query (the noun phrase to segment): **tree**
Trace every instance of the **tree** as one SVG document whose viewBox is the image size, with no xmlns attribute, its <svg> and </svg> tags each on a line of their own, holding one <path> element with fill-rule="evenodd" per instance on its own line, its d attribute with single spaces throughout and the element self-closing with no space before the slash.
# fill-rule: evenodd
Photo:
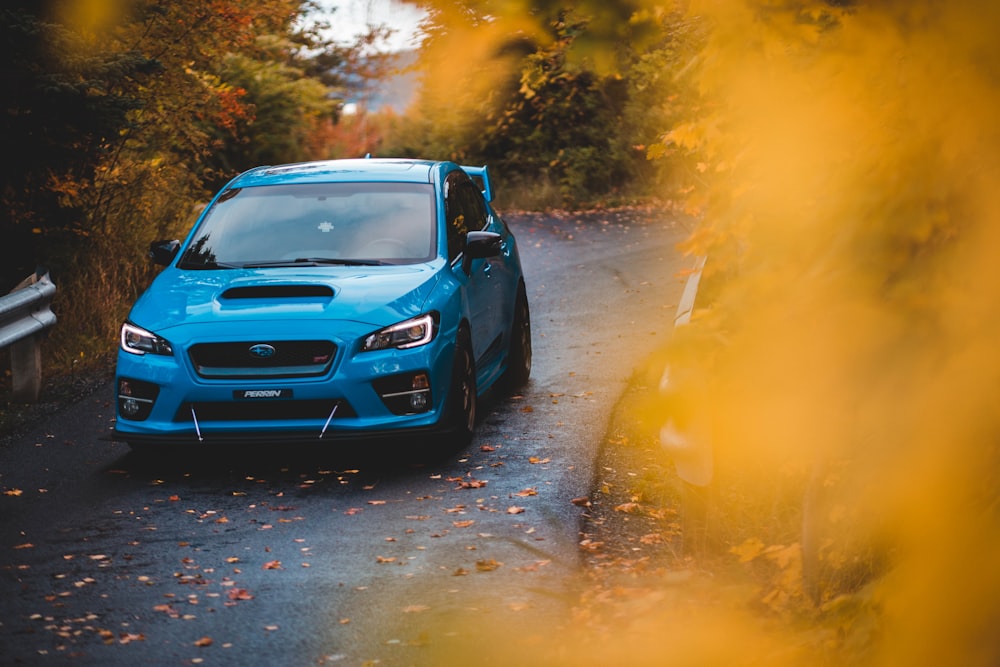
<svg viewBox="0 0 1000 667">
<path fill-rule="evenodd" d="M 434 155 L 459 161 L 488 162 L 516 189 L 540 202 L 561 205 L 599 201 L 623 188 L 631 190 L 649 171 L 641 145 L 632 134 L 645 110 L 629 107 L 631 96 L 641 85 L 630 76 L 632 63 L 656 45 L 654 37 L 660 38 L 665 15 L 638 12 L 639 4 L 627 2 L 581 2 L 567 8 L 557 3 L 533 2 L 526 12 L 523 3 L 502 2 L 483 7 L 475 2 L 431 2 L 420 66 L 424 76 L 416 105 L 390 145 L 396 152 L 412 155 Z"/>
<path fill-rule="evenodd" d="M 141 107 L 140 86 L 162 69 L 156 61 L 135 51 L 103 52 L 90 48 L 83 36 L 65 26 L 45 19 L 47 4 L 17 3 L 0 8 L 0 50 L 6 64 L 1 75 L 6 99 L 0 135 L 9 154 L 0 170 L 3 188 L 0 201 L 5 240 L 0 261 L 3 285 L 11 287 L 38 264 L 55 260 L 84 225 L 84 203 L 80 200 L 81 184 L 95 179 L 99 163 L 113 154 L 121 134 L 129 128 L 129 115 Z"/>
<path fill-rule="evenodd" d="M 151 239 L 180 235 L 213 188 L 258 159 L 288 161 L 306 156 L 310 132 L 322 115 L 331 116 L 335 107 L 325 81 L 305 74 L 318 69 L 305 49 L 318 46 L 298 25 L 309 5 L 299 0 L 229 0 L 158 2 L 154 0 L 136 0 L 124 3 L 16 3 L 3 8 L 0 30 L 8 63 L 3 84 L 9 93 L 0 133 L 19 159 L 5 162 L 3 183 L 4 283 L 16 282 L 39 261 L 49 265 L 60 288 L 53 308 L 74 327 L 56 327 L 50 341 L 66 360 L 106 352 L 129 303 L 149 278 L 149 269 L 140 259 Z"/>
</svg>

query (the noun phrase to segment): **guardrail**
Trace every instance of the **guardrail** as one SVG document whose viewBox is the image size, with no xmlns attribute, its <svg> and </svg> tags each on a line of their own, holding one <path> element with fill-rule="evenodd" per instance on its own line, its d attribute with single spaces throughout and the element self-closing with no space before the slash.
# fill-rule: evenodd
<svg viewBox="0 0 1000 667">
<path fill-rule="evenodd" d="M 678 476 L 687 484 L 702 487 L 709 484 L 713 476 L 713 459 L 710 432 L 703 420 L 696 420 L 681 431 L 669 416 L 660 431 L 660 444 L 673 458 Z M 675 328 L 688 325 L 691 319 L 698 290 L 707 257 L 703 256 L 697 258 L 692 272 L 688 277 L 678 307 L 674 322 Z M 674 371 L 668 363 L 663 370 L 658 388 L 663 396 L 677 391 L 671 376 Z"/>
<path fill-rule="evenodd" d="M 56 289 L 47 272 L 39 271 L 24 280 L 7 295 L 0 297 L 0 350 L 10 346 L 12 383 L 12 393 L 15 400 L 37 401 L 41 390 L 41 356 L 39 342 L 41 333 L 55 324 L 56 317 L 49 308 Z"/>
</svg>

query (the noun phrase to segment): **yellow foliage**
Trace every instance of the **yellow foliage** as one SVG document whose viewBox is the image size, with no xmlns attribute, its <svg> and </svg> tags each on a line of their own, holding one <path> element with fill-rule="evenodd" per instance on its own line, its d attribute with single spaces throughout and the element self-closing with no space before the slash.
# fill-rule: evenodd
<svg viewBox="0 0 1000 667">
<path fill-rule="evenodd" d="M 740 545 L 730 549 L 730 552 L 738 556 L 739 562 L 744 563 L 753 560 L 763 553 L 765 544 L 758 538 L 749 538 Z"/>
<path fill-rule="evenodd" d="M 708 167 L 696 175 L 692 209 L 704 211 L 704 222 L 683 248 L 708 257 L 726 280 L 707 326 L 726 336 L 712 368 L 712 410 L 717 416 L 713 445 L 721 464 L 756 482 L 763 497 L 783 467 L 812 471 L 817 514 L 806 513 L 807 529 L 816 528 L 818 565 L 835 571 L 827 595 L 849 592 L 862 580 L 880 571 L 867 556 L 880 553 L 895 569 L 880 589 L 887 611 L 879 664 L 992 664 L 1000 660 L 1000 648 L 985 629 L 1000 618 L 1000 575 L 985 563 L 999 554 L 996 523 L 1000 382 L 1000 359 L 995 342 L 1000 311 L 1000 265 L 993 257 L 1000 238 L 1000 208 L 992 194 L 1000 168 L 1000 82 L 992 63 L 1000 62 L 999 7 L 987 3 L 861 2 L 841 11 L 824 2 L 718 0 L 691 3 L 713 25 L 712 37 L 698 65 L 699 88 L 709 102 L 703 116 L 684 119 L 666 135 L 671 145 L 693 152 Z M 794 598 L 795 552 L 781 552 L 777 578 L 764 603 L 773 607 Z M 743 562 L 768 554 L 759 541 L 748 540 L 732 551 Z"/>
</svg>

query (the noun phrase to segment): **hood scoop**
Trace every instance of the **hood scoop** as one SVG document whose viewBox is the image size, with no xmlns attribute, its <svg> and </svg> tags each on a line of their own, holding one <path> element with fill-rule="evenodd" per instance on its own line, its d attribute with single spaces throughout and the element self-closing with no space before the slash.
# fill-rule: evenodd
<svg viewBox="0 0 1000 667">
<path fill-rule="evenodd" d="M 224 299 L 278 299 L 301 298 L 332 298 L 334 294 L 334 289 L 326 285 L 308 284 L 273 284 L 271 285 L 256 285 L 233 287 L 226 290 L 220 295 Z"/>
</svg>

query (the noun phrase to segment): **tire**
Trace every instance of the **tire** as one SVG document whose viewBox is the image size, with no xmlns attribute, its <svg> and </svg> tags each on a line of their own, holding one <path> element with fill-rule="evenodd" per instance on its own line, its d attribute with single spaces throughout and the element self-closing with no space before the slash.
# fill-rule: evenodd
<svg viewBox="0 0 1000 667">
<path fill-rule="evenodd" d="M 455 351 L 455 356 L 446 412 L 447 438 L 447 445 L 457 450 L 466 447 L 471 441 L 474 433 L 477 414 L 478 400 L 475 363 L 468 335 L 465 331 L 460 331 Z"/>
<path fill-rule="evenodd" d="M 532 349 L 530 312 L 526 295 L 522 284 L 519 288 L 514 310 L 514 318 L 511 329 L 508 357 L 508 365 L 503 377 L 503 384 L 506 390 L 514 390 L 526 384 L 530 375 L 532 363 Z"/>
</svg>

